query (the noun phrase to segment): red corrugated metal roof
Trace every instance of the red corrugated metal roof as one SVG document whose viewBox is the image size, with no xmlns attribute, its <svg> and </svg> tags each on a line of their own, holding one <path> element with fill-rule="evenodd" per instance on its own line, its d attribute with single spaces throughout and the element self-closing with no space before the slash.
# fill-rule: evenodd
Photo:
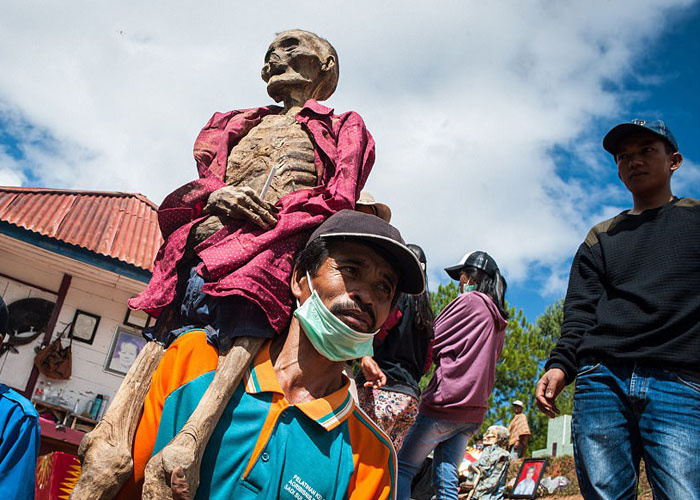
<svg viewBox="0 0 700 500">
<path fill-rule="evenodd" d="M 141 194 L 127 193 L 17 187 L 0 187 L 0 220 L 64 242 L 76 245 L 101 255 L 112 257 L 152 272 L 153 261 L 162 241 L 157 219 L 157 206 Z"/>
</svg>

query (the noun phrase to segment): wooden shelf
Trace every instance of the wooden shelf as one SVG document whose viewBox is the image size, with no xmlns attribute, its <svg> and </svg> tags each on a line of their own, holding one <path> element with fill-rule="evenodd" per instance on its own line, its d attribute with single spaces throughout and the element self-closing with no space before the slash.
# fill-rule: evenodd
<svg viewBox="0 0 700 500">
<path fill-rule="evenodd" d="M 88 432 L 94 428 L 98 421 L 82 415 L 74 413 L 72 410 L 55 404 L 40 400 L 34 400 L 32 402 L 39 413 L 47 410 L 55 417 L 57 426 L 61 426 L 77 430 L 84 432 Z"/>
</svg>

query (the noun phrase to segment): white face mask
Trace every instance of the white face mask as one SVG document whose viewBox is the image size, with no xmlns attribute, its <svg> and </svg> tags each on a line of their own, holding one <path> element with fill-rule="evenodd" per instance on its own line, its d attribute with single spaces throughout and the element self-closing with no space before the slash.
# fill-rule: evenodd
<svg viewBox="0 0 700 500">
<path fill-rule="evenodd" d="M 351 328 L 330 312 L 313 288 L 309 274 L 307 272 L 307 281 L 312 294 L 305 302 L 294 311 L 294 315 L 299 322 L 307 337 L 317 351 L 331 361 L 345 361 L 373 355 L 373 339 L 379 330 L 369 333 L 360 332 Z"/>
</svg>

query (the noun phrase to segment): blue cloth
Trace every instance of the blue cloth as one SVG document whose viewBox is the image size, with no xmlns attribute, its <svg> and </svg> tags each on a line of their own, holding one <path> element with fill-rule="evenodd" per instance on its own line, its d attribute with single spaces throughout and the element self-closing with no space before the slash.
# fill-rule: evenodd
<svg viewBox="0 0 700 500">
<path fill-rule="evenodd" d="M 197 272 L 200 262 L 196 263 L 184 271 L 188 278 L 179 280 L 174 303 L 179 305 L 173 317 L 169 318 L 165 315 L 161 315 L 154 326 L 146 329 L 143 334 L 146 339 L 162 343 L 166 348 L 183 333 L 196 328 L 202 328 L 207 334 L 208 342 L 222 352 L 228 351 L 235 338 L 242 336 L 269 338 L 274 337 L 274 332 L 261 308 L 247 299 L 237 296 L 212 297 L 203 292 L 204 279 Z M 168 322 L 169 331 L 165 339 L 156 338 L 156 333 L 161 329 L 163 321 Z"/>
<path fill-rule="evenodd" d="M 200 483 L 194 500 L 261 499 L 343 500 L 350 497 L 384 499 L 393 498 L 395 491 L 396 461 L 391 442 L 355 405 L 349 391 L 349 380 L 344 386 L 328 396 L 292 405 L 286 400 L 269 357 L 267 345 L 260 352 L 224 410 L 206 447 L 200 469 Z M 214 377 L 214 371 L 209 371 L 186 383 L 171 393 L 165 401 L 153 453 L 158 453 L 177 433 L 187 421 Z"/>
<path fill-rule="evenodd" d="M 7 386 L 0 384 L 0 496 L 3 500 L 18 499 L 33 499 L 35 486 L 35 468 L 39 450 L 40 438 L 38 415 L 31 402 Z"/>
<path fill-rule="evenodd" d="M 434 450 L 432 475 L 433 487 L 438 499 L 457 500 L 459 486 L 458 467 L 463 458 L 469 438 L 480 428 L 480 423 L 467 423 L 436 419 L 419 413 L 415 423 L 408 431 L 398 456 L 398 500 L 409 500 L 412 479 L 430 452 Z"/>
<path fill-rule="evenodd" d="M 577 376 L 572 427 L 576 467 L 582 496 L 587 499 L 636 499 L 640 458 L 644 457 L 648 477 L 656 500 L 671 499 L 698 500 L 700 495 L 700 381 L 689 376 L 662 369 L 642 366 L 634 363 L 617 361 L 613 364 L 600 363 L 582 366 Z"/>
</svg>

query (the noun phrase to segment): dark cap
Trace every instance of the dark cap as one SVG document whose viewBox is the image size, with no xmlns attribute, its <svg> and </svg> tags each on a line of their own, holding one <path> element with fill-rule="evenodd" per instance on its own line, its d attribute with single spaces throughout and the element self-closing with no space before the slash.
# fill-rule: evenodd
<svg viewBox="0 0 700 500">
<path fill-rule="evenodd" d="M 660 137 L 672 146 L 674 153 L 679 150 L 678 144 L 670 130 L 662 120 L 651 121 L 645 120 L 635 119 L 630 122 L 620 124 L 611 129 L 606 135 L 603 140 L 603 145 L 604 149 L 613 155 L 615 155 L 620 141 L 634 133 L 645 132 L 649 132 Z"/>
<path fill-rule="evenodd" d="M 425 252 L 423 250 L 419 245 L 409 243 L 405 245 L 414 253 L 414 254 L 420 263 L 422 268 L 424 272 L 426 271 L 427 263 Z"/>
<path fill-rule="evenodd" d="M 390 263 L 395 267 L 399 275 L 399 281 L 398 290 L 415 295 L 423 292 L 425 285 L 425 279 L 419 262 L 415 255 L 405 244 L 400 232 L 394 227 L 379 217 L 351 210 L 342 210 L 329 218 L 314 231 L 307 242 L 307 246 L 312 241 L 320 237 L 325 239 L 336 238 L 347 238 L 355 240 L 365 241 L 372 246 L 378 247 L 388 255 L 391 259 Z"/>
<path fill-rule="evenodd" d="M 493 278 L 499 269 L 494 259 L 490 255 L 483 251 L 474 251 L 464 255 L 460 262 L 456 265 L 444 269 L 452 279 L 459 280 L 461 271 L 465 268 L 475 268 L 484 272 Z"/>
</svg>

